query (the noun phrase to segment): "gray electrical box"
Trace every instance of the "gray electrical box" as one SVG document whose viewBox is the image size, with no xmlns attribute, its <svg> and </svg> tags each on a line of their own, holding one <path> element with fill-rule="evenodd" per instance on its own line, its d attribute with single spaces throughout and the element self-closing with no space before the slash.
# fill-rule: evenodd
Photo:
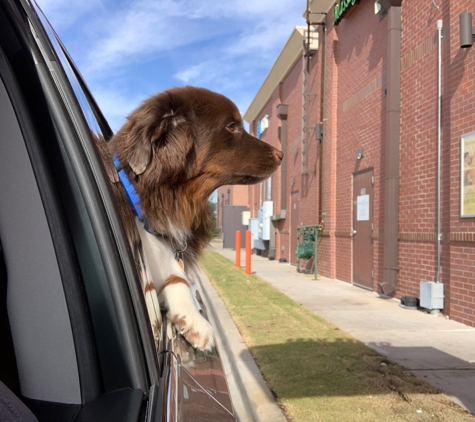
<svg viewBox="0 0 475 422">
<path fill-rule="evenodd" d="M 444 284 L 440 283 L 425 281 L 420 281 L 420 306 L 429 310 L 436 309 L 444 309 Z"/>
</svg>

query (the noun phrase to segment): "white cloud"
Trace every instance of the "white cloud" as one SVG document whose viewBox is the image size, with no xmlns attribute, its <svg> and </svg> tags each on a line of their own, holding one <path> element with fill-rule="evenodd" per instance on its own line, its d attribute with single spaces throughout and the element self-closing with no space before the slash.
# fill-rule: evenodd
<svg viewBox="0 0 475 422">
<path fill-rule="evenodd" d="M 36 0 L 42 10 L 51 22 L 57 31 L 67 28 L 76 22 L 85 15 L 97 9 L 102 9 L 102 5 L 101 0 Z"/>
<path fill-rule="evenodd" d="M 113 128 L 118 129 L 127 115 L 147 95 L 173 83 L 173 78 L 183 83 L 203 86 L 223 93 L 233 99 L 241 110 L 245 111 L 249 103 L 289 36 L 294 26 L 304 24 L 302 13 L 305 7 L 305 1 L 285 0 L 122 0 L 37 0 L 68 47 Z M 153 62 L 154 69 L 149 68 Z"/>
<path fill-rule="evenodd" d="M 117 131 L 125 122 L 127 116 L 143 101 L 143 96 L 137 95 L 129 96 L 117 89 L 112 89 L 101 87 L 102 86 L 96 87 L 92 86 L 93 95 L 99 106 L 104 113 L 107 120 L 113 131 Z"/>
<path fill-rule="evenodd" d="M 250 64 L 259 64 L 256 58 L 268 60 L 274 59 L 288 37 L 293 26 L 303 22 L 301 15 L 305 5 L 297 6 L 295 0 L 280 0 L 276 2 L 265 0 L 228 0 L 224 1 L 210 0 L 132 0 L 109 3 L 105 0 L 39 0 L 41 6 L 57 30 L 67 32 L 67 28 L 74 23 L 82 24 L 82 42 L 76 41 L 81 54 L 76 59 L 86 77 L 90 79 L 105 77 L 116 69 L 136 63 L 151 61 L 156 55 L 210 40 L 207 54 L 218 58 L 217 63 L 222 66 L 226 60 L 241 56 L 252 56 Z M 192 68 L 179 70 L 178 79 L 191 81 L 203 77 L 190 57 L 189 64 Z M 231 31 L 235 36 L 226 43 L 222 39 Z M 268 62 L 260 65 L 268 67 Z M 202 68 L 210 68 L 203 64 Z"/>
<path fill-rule="evenodd" d="M 243 19 L 242 24 L 234 39 L 226 44 L 213 46 L 214 52 L 212 59 L 208 59 L 188 65 L 175 73 L 174 77 L 186 84 L 203 85 L 214 84 L 218 90 L 233 92 L 254 85 L 256 90 L 274 62 L 295 26 L 303 23 L 302 13 L 292 2 L 280 2 L 274 7 L 267 2 L 245 0 L 242 5 L 247 15 L 252 9 L 258 15 L 252 19 Z M 221 13 L 229 12 L 229 2 L 223 2 Z M 260 19 L 262 15 L 269 17 L 265 19 Z"/>
<path fill-rule="evenodd" d="M 89 72 L 109 67 L 119 67 L 134 61 L 147 60 L 155 54 L 161 52 L 171 50 L 213 37 L 219 32 L 218 27 L 215 34 L 203 27 L 199 19 L 206 16 L 197 10 L 195 4 L 189 1 L 176 1 L 136 0 L 126 4 L 126 7 L 115 12 L 113 17 L 105 21 L 101 21 L 101 26 L 95 28 L 96 36 L 99 35 L 101 42 L 93 45 L 90 53 L 87 58 L 87 68 Z M 212 12 L 207 17 L 213 16 Z"/>
<path fill-rule="evenodd" d="M 223 1 L 209 0 L 201 0 L 198 2 L 189 0 L 181 2 L 190 11 L 193 18 L 199 18 L 208 17 L 234 19 L 242 19 L 260 21 L 271 21 L 276 18 L 288 18 L 288 15 L 284 15 L 290 10 L 298 10 L 299 6 L 295 0 L 281 0 L 277 1 L 261 0 L 227 0 Z M 304 0 L 300 6 L 299 14 L 302 14 L 306 6 Z"/>
</svg>

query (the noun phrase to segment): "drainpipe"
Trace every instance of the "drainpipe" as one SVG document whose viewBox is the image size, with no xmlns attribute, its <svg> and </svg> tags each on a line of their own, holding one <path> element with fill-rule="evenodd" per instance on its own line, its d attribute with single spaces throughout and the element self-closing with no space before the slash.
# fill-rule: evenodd
<svg viewBox="0 0 475 422">
<path fill-rule="evenodd" d="M 281 148 L 284 153 L 284 157 L 280 167 L 281 171 L 281 195 L 280 218 L 285 218 L 287 203 L 287 189 L 286 191 L 287 185 L 286 183 L 287 179 L 287 125 L 288 109 L 288 105 L 282 103 L 277 105 L 277 117 L 281 122 L 281 128 L 280 132 L 281 142 Z"/>
<path fill-rule="evenodd" d="M 315 124 L 316 139 L 320 141 L 320 150 L 319 159 L 320 165 L 319 188 L 320 195 L 319 198 L 318 210 L 319 214 L 318 219 L 321 228 L 323 228 L 325 212 L 323 211 L 324 207 L 324 198 L 323 185 L 324 173 L 323 150 L 325 131 L 325 127 L 326 121 L 324 112 L 325 102 L 326 88 L 325 84 L 326 80 L 326 56 L 327 34 L 327 13 L 323 12 L 310 12 L 310 2 L 307 0 L 306 16 L 307 28 L 307 45 L 310 46 L 310 25 L 320 25 L 323 29 L 323 36 L 322 45 L 323 43 L 322 64 L 321 91 L 321 100 L 320 123 Z M 310 17 L 311 14 L 324 15 L 324 21 L 316 23 L 312 23 Z M 309 61 L 307 57 L 307 72 L 310 72 Z"/>
<path fill-rule="evenodd" d="M 326 74 L 327 70 L 326 66 L 327 30 L 326 19 L 327 21 L 327 16 L 325 13 L 325 20 L 322 26 L 323 30 L 323 47 L 322 68 L 323 66 L 322 78 L 321 85 L 322 83 L 321 94 L 321 129 L 322 127 L 320 146 L 320 199 L 319 210 L 320 214 L 319 219 L 319 223 L 322 230 L 323 230 L 324 222 L 326 213 L 324 211 L 324 162 L 323 158 L 324 148 L 324 142 L 326 135 L 326 120 L 325 115 L 326 93 Z"/>
<path fill-rule="evenodd" d="M 442 36 L 442 20 L 437 20 L 438 40 L 438 79 L 437 112 L 437 267 L 436 282 L 440 284 L 441 258 L 441 204 L 440 206 L 441 198 L 441 97 L 442 89 L 441 85 L 442 73 L 442 58 L 441 54 Z"/>
<path fill-rule="evenodd" d="M 287 130 L 288 105 L 281 103 L 277 105 L 277 117 L 281 122 L 280 132 L 281 150 L 285 153 L 280 167 L 281 173 L 280 196 L 280 213 L 272 217 L 272 221 L 282 220 L 286 218 L 287 196 Z M 271 230 L 271 237 L 270 242 L 271 246 L 269 259 L 275 259 L 276 253 L 276 247 L 275 230 Z M 274 223 L 274 229 L 277 223 Z"/>
<path fill-rule="evenodd" d="M 383 261 L 384 277 L 380 286 L 382 293 L 386 295 L 393 295 L 397 289 L 398 277 L 398 230 L 399 208 L 399 161 L 400 127 L 400 84 L 401 26 L 401 11 L 400 2 L 392 0 L 393 4 L 389 9 L 387 17 L 388 21 L 387 77 L 386 117 L 385 140 L 385 192 L 384 215 L 384 237 L 383 244 L 384 248 Z"/>
</svg>

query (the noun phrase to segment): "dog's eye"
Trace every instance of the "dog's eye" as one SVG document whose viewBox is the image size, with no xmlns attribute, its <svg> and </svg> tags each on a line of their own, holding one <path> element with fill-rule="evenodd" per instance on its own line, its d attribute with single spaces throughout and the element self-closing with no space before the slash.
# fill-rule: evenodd
<svg viewBox="0 0 475 422">
<path fill-rule="evenodd" d="M 232 133 L 236 131 L 237 129 L 236 125 L 233 121 L 233 123 L 231 123 L 226 127 L 228 131 L 232 132 Z"/>
</svg>

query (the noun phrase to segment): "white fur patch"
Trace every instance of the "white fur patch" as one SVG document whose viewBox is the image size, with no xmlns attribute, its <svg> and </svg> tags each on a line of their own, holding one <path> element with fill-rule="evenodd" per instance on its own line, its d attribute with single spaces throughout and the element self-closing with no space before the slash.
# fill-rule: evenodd
<svg viewBox="0 0 475 422">
<path fill-rule="evenodd" d="M 168 311 L 167 316 L 177 327 L 179 331 L 193 347 L 201 350 L 210 351 L 214 345 L 214 338 L 212 328 L 206 319 L 199 312 L 194 303 L 190 288 L 183 283 L 177 283 L 166 287 L 163 291 L 161 296 L 166 304 Z"/>
<path fill-rule="evenodd" d="M 196 300 L 193 296 L 190 287 L 193 284 L 186 273 L 175 259 L 174 252 L 166 241 L 147 232 L 140 221 L 136 219 L 137 226 L 141 239 L 146 261 L 146 265 L 157 293 L 164 289 L 159 296 L 160 303 L 167 309 L 167 317 L 176 325 L 178 329 L 193 347 L 203 350 L 210 350 L 214 345 L 214 338 L 212 329 L 209 323 L 201 314 L 195 304 Z M 162 288 L 171 276 L 178 277 L 187 282 L 172 283 Z M 154 297 L 150 294 L 145 301 L 153 301 Z"/>
</svg>

